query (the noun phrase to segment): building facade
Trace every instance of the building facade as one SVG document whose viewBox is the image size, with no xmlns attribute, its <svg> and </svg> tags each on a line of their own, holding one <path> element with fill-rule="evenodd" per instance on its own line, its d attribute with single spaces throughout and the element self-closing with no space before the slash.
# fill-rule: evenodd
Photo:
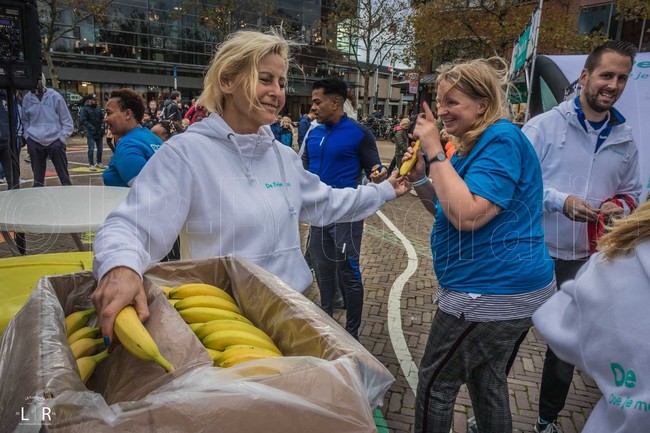
<svg viewBox="0 0 650 433">
<path fill-rule="evenodd" d="M 299 68 L 291 68 L 287 90 L 287 103 L 283 112 L 295 120 L 310 107 L 312 82 L 327 76 L 339 76 L 354 84 L 358 84 L 357 74 L 339 53 L 332 54 L 325 46 L 329 35 L 322 24 L 331 12 L 332 0 L 113 0 L 102 19 L 90 17 L 73 26 L 75 19 L 74 10 L 64 10 L 54 15 L 55 26 L 59 29 L 72 29 L 62 37 L 52 43 L 50 52 L 59 82 L 59 86 L 71 105 L 90 93 L 97 93 L 104 104 L 113 89 L 128 87 L 142 94 L 146 101 L 155 100 L 161 105 L 166 96 L 174 89 L 181 91 L 184 104 L 199 95 L 203 87 L 203 75 L 217 46 L 231 33 L 238 30 L 282 26 L 288 37 L 303 45 L 296 58 Z M 383 99 L 373 101 L 389 107 L 401 99 L 398 95 L 389 95 L 387 90 Z M 383 72 L 379 81 L 389 81 L 391 74 Z M 49 79 L 49 71 L 44 63 L 44 72 Z M 382 90 L 386 85 L 373 84 Z"/>
</svg>

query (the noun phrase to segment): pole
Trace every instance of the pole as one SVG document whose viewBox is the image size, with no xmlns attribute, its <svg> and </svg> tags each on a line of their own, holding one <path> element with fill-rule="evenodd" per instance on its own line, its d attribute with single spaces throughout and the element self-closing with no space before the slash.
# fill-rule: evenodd
<svg viewBox="0 0 650 433">
<path fill-rule="evenodd" d="M 536 64 L 537 49 L 539 38 L 539 30 L 541 26 L 542 10 L 543 4 L 543 0 L 540 0 L 538 8 L 539 8 L 539 15 L 534 28 L 534 41 L 533 52 L 531 61 L 530 82 L 530 86 L 528 86 L 526 111 L 524 119 L 524 123 L 529 120 L 530 112 L 530 104 L 532 93 L 532 87 L 534 82 L 535 62 Z"/>
<path fill-rule="evenodd" d="M 16 124 L 17 114 L 15 103 L 15 94 L 17 90 L 11 85 L 5 89 L 7 100 L 7 111 L 9 130 L 9 144 L 10 165 L 9 170 L 6 170 L 5 176 L 7 181 L 8 189 L 20 189 L 20 155 L 17 146 L 17 135 Z M 24 255 L 26 254 L 25 234 L 16 232 L 15 235 L 15 243 L 19 254 Z M 11 78 L 11 70 L 7 68 L 8 74 Z"/>
<path fill-rule="evenodd" d="M 377 109 L 378 101 L 378 91 L 379 87 L 378 78 L 378 72 L 379 66 L 377 66 L 375 70 L 374 84 L 375 90 L 374 95 L 373 106 L 372 104 L 373 110 L 372 109 L 373 114 Z"/>
</svg>

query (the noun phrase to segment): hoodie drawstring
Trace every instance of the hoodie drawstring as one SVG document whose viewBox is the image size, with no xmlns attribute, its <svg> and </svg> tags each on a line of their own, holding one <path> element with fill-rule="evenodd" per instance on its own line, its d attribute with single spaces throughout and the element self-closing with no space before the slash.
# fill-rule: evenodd
<svg viewBox="0 0 650 433">
<path fill-rule="evenodd" d="M 291 204 L 290 199 L 289 201 L 288 187 L 286 179 L 286 175 L 284 165 L 278 148 L 275 139 L 273 145 L 273 147 L 276 158 L 280 172 L 281 178 L 282 183 L 284 187 L 283 190 L 283 194 L 285 198 L 286 202 L 288 206 L 288 209 L 292 216 L 295 216 L 297 213 L 295 209 Z"/>
</svg>

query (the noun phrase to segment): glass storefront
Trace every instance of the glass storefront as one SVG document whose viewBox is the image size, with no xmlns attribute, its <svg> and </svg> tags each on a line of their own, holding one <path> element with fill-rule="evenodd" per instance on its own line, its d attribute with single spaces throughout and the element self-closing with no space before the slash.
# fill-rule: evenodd
<svg viewBox="0 0 650 433">
<path fill-rule="evenodd" d="M 289 76 L 293 93 L 289 92 L 287 106 L 299 111 L 310 100 L 311 86 L 309 80 L 333 74 L 344 75 L 349 69 L 329 63 L 323 41 L 328 37 L 318 24 L 329 12 L 328 1 L 316 0 L 113 0 L 103 19 L 91 17 L 79 23 L 74 30 L 52 44 L 51 53 L 57 68 L 61 89 L 72 99 L 96 92 L 104 102 L 112 90 L 121 87 L 130 87 L 142 94 L 146 100 L 156 99 L 159 103 L 175 87 L 180 90 L 185 103 L 200 93 L 204 71 L 216 46 L 229 34 L 238 30 L 282 25 L 286 36 L 308 46 L 300 54 L 298 61 L 302 69 Z M 64 29 L 74 22 L 73 11 L 66 10 L 58 14 L 55 24 Z"/>
</svg>

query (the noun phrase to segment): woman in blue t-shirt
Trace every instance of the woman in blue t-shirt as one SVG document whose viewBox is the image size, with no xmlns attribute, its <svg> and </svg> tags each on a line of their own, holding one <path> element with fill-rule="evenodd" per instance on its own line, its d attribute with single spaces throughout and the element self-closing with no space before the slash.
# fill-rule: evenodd
<svg viewBox="0 0 650 433">
<path fill-rule="evenodd" d="M 512 432 L 507 385 L 507 366 L 517 340 L 531 325 L 531 314 L 556 291 L 552 261 L 545 247 L 541 223 L 543 190 L 540 166 L 532 146 L 516 125 L 506 119 L 505 68 L 496 69 L 490 60 L 481 59 L 441 67 L 437 72 L 437 114 L 458 147 L 456 153 L 448 160 L 441 144 L 436 121 L 428 105 L 418 121 L 413 136 L 423 144 L 416 165 L 408 176 L 424 206 L 436 217 L 431 234 L 431 245 L 438 288 L 436 298 L 437 308 L 420 368 L 416 402 L 415 432 L 448 432 L 452 424 L 454 403 L 461 384 L 467 384 L 479 431 Z M 411 157 L 411 147 L 404 157 Z M 425 174 L 427 157 L 429 173 Z"/>
</svg>

